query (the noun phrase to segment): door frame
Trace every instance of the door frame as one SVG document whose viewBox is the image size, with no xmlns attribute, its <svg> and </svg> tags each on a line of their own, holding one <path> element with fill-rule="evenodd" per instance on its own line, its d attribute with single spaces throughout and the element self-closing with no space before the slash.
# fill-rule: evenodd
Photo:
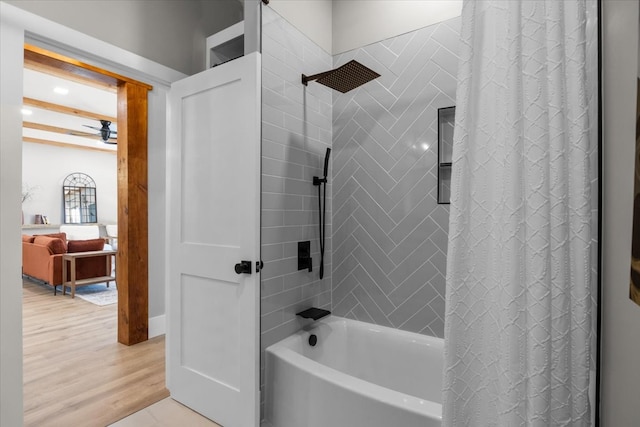
<svg viewBox="0 0 640 427">
<path fill-rule="evenodd" d="M 117 187 L 118 249 L 116 257 L 116 282 L 118 286 L 118 342 L 127 345 L 131 345 L 148 340 L 148 214 L 147 109 L 147 93 L 154 88 L 147 84 L 30 44 L 24 44 L 25 59 L 41 67 L 44 72 L 48 70 L 57 73 L 100 82 L 117 89 L 117 123 L 119 132 L 117 150 Z"/>
<path fill-rule="evenodd" d="M 184 78 L 185 74 L 98 39 L 0 1 L 0 68 L 2 72 L 0 76 L 0 150 L 0 170 L 2 177 L 0 185 L 0 261 L 0 346 L 3 352 L 0 361 L 0 374 L 4 380 L 0 384 L 0 425 L 22 425 L 23 413 L 22 358 L 22 281 L 20 275 L 21 256 L 20 229 L 20 188 L 14 183 L 21 181 L 22 120 L 20 110 L 22 103 L 22 74 L 25 40 L 36 41 L 39 45 L 128 75 L 143 81 L 153 82 L 156 90 L 149 97 L 149 123 L 154 125 L 149 132 L 152 142 L 160 139 L 158 152 L 152 151 L 155 158 L 153 164 L 166 163 L 164 124 L 166 120 L 165 97 L 171 82 Z M 164 221 L 166 203 L 162 196 L 154 195 L 154 207 L 160 218 L 152 218 L 158 229 L 163 231 L 161 236 L 149 236 L 159 247 L 156 256 L 164 260 L 166 256 L 163 237 L 169 227 Z M 157 262 L 162 282 L 160 286 L 164 285 L 165 269 L 164 262 Z M 164 316 L 157 316 L 164 328 Z"/>
</svg>

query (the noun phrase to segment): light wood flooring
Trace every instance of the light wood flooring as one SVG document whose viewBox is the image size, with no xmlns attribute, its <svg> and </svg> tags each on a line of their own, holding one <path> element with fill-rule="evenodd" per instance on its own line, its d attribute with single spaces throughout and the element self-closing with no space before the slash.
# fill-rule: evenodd
<svg viewBox="0 0 640 427">
<path fill-rule="evenodd" d="M 165 387 L 165 347 L 164 335 L 130 347 L 117 343 L 117 304 L 101 307 L 78 298 L 71 299 L 70 295 L 54 295 L 51 287 L 34 283 L 25 278 L 23 290 L 24 404 L 24 426 L 64 426 L 101 427 L 106 426 L 169 396 L 169 392 Z"/>
</svg>

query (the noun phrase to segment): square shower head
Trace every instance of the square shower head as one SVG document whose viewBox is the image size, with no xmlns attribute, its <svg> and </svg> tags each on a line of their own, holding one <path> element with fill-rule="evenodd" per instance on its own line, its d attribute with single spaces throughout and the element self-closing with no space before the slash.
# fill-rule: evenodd
<svg viewBox="0 0 640 427">
<path fill-rule="evenodd" d="M 309 81 L 316 79 L 317 82 L 340 92 L 345 93 L 358 87 L 380 76 L 381 75 L 354 60 L 352 60 L 347 63 L 333 70 L 308 77 L 303 75 L 302 81 L 305 85 Z"/>
</svg>

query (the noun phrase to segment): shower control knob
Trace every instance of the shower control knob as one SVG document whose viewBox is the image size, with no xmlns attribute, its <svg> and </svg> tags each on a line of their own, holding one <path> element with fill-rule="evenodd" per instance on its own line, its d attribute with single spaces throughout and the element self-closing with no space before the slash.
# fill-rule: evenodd
<svg viewBox="0 0 640 427">
<path fill-rule="evenodd" d="M 251 274 L 252 272 L 252 263 L 253 262 L 244 260 L 239 263 L 235 265 L 235 272 L 238 274 Z"/>
</svg>

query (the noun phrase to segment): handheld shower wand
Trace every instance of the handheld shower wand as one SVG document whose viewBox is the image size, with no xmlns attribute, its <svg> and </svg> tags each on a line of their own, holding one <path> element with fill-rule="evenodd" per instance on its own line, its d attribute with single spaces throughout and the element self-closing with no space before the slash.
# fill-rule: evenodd
<svg viewBox="0 0 640 427">
<path fill-rule="evenodd" d="M 313 177 L 313 185 L 318 187 L 319 224 L 320 256 L 319 278 L 322 279 L 324 274 L 324 260 L 325 238 L 326 212 L 326 189 L 328 170 L 329 158 L 331 149 L 327 147 L 324 164 L 324 178 L 320 178 L 316 176 Z M 324 184 L 324 192 L 323 197 L 321 197 L 321 184 Z"/>
</svg>

